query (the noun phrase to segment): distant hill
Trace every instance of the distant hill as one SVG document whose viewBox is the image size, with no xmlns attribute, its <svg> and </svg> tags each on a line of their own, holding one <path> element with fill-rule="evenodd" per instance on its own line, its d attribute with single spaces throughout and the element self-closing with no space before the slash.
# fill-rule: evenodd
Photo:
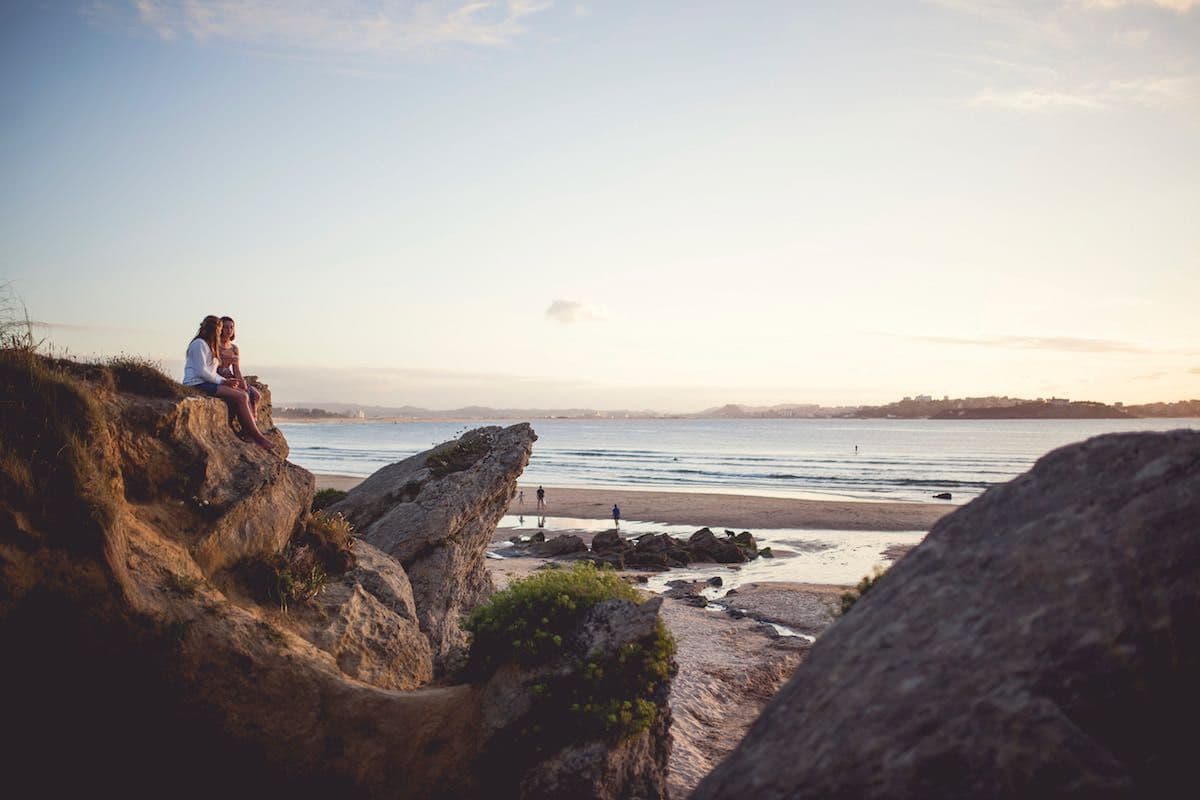
<svg viewBox="0 0 1200 800">
<path fill-rule="evenodd" d="M 783 404 L 768 406 L 729 404 L 708 408 L 695 413 L 674 414 L 645 410 L 601 410 L 586 408 L 543 409 L 470 406 L 442 410 L 411 406 L 387 407 L 342 402 L 298 403 L 274 410 L 276 416 L 291 420 L 305 419 L 309 420 L 342 418 L 436 420 L 631 419 L 768 419 L 813 418 L 988 419 L 1111 419 L 1149 417 L 1200 418 L 1200 400 L 1192 400 L 1124 406 L 1057 398 L 1033 400 L 1003 396 L 934 399 L 926 395 L 877 406 L 823 406 L 816 404 Z"/>
<path fill-rule="evenodd" d="M 1122 409 L 1095 402 L 1073 402 L 1065 404 L 1033 401 L 1006 407 L 959 409 L 947 409 L 932 415 L 931 419 L 1104 419 L 1134 418 L 1134 415 Z"/>
</svg>

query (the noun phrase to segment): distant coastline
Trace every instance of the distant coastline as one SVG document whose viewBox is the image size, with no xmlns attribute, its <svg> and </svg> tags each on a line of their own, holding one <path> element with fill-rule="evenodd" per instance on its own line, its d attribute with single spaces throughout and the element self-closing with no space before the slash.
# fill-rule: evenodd
<svg viewBox="0 0 1200 800">
<path fill-rule="evenodd" d="M 1002 397 L 957 398 L 917 396 L 880 406 L 831 407 L 808 404 L 765 406 L 727 405 L 684 414 L 637 410 L 498 408 L 475 406 L 445 410 L 436 410 L 407 406 L 395 408 L 342 403 L 331 403 L 277 408 L 272 412 L 277 420 L 293 423 L 354 422 L 391 423 L 414 422 L 469 422 L 483 420 L 577 419 L 581 420 L 662 419 L 925 419 L 950 420 L 1200 418 L 1200 399 L 1132 405 L 1067 400 L 1063 398 L 1029 399 Z"/>
</svg>

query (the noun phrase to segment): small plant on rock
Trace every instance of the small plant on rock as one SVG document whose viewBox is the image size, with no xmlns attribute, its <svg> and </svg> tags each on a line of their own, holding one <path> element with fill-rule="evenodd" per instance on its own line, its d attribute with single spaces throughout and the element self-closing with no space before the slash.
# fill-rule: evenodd
<svg viewBox="0 0 1200 800">
<path fill-rule="evenodd" d="M 861 597 L 874 587 L 887 570 L 882 567 L 876 567 L 872 575 L 863 577 L 854 588 L 841 594 L 840 601 L 840 615 L 846 614 Z"/>
<path fill-rule="evenodd" d="M 482 680 L 502 664 L 513 662 L 532 669 L 557 665 L 531 688 L 533 707 L 517 732 L 535 752 L 567 741 L 600 738 L 620 739 L 649 729 L 657 718 L 658 707 L 674 669 L 675 642 L 660 620 L 651 636 L 626 644 L 614 653 L 571 653 L 571 641 L 587 612 L 602 601 L 617 599 L 639 604 L 644 597 L 611 570 L 580 561 L 570 569 L 545 571 L 514 583 L 472 613 L 463 625 L 473 636 L 466 669 L 467 675 Z"/>
<path fill-rule="evenodd" d="M 311 506 L 312 512 L 320 511 L 346 497 L 348 492 L 332 488 L 318 490 L 314 495 Z"/>
</svg>

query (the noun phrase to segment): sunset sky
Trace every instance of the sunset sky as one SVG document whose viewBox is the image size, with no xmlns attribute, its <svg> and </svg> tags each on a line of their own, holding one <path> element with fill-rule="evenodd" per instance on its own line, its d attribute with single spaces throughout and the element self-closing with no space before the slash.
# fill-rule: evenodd
<svg viewBox="0 0 1200 800">
<path fill-rule="evenodd" d="M 205 313 L 236 316 L 247 372 L 260 374 L 282 404 L 339 400 L 383 405 L 641 408 L 686 412 L 721 403 L 878 403 L 913 394 L 1051 396 L 1135 403 L 1200 396 L 1200 0 L 941 0 L 926 2 L 537 2 L 317 2 L 309 0 L 113 0 L 109 2 L 7 2 L 0 14 L 0 273 L 58 353 L 150 356 L 178 375 L 187 343 Z"/>
</svg>

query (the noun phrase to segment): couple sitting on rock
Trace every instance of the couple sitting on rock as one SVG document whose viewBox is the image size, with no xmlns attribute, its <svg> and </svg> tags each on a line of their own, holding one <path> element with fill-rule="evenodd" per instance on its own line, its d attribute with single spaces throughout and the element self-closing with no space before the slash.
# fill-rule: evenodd
<svg viewBox="0 0 1200 800">
<path fill-rule="evenodd" d="M 238 348 L 233 342 L 235 336 L 234 319 L 210 315 L 204 318 L 196 335 L 188 346 L 182 383 L 214 396 L 222 398 L 236 414 L 241 423 L 244 436 L 266 450 L 274 452 L 274 446 L 258 429 L 255 418 L 261 393 L 246 382 L 241 373 Z"/>
</svg>

